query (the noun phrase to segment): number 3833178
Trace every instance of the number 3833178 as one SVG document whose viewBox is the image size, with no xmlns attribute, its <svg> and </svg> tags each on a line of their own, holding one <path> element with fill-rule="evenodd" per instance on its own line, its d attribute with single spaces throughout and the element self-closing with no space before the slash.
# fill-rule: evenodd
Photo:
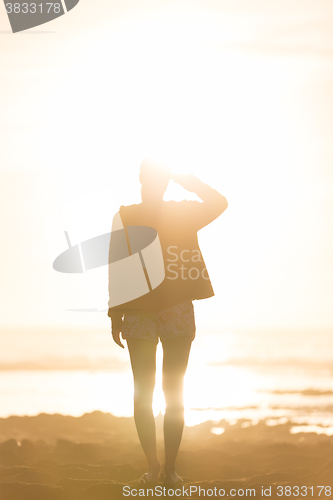
<svg viewBox="0 0 333 500">
<path fill-rule="evenodd" d="M 331 497 L 332 490 L 331 486 L 299 486 L 296 485 L 292 486 L 277 486 L 277 496 L 290 497 L 305 497 L 303 496 L 310 497 L 314 497 L 312 496 L 321 497 L 319 496 L 326 497 Z"/>
<path fill-rule="evenodd" d="M 61 4 L 59 3 L 18 3 L 5 3 L 7 13 L 10 14 L 14 13 L 15 14 L 35 14 L 33 13 L 59 14 L 61 11 Z"/>
</svg>

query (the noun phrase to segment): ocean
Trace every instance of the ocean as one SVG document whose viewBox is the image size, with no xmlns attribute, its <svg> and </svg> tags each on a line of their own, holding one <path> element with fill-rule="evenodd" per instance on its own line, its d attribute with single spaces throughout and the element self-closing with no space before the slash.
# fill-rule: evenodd
<svg viewBox="0 0 333 500">
<path fill-rule="evenodd" d="M 212 330 L 205 333 L 199 328 L 193 345 L 185 381 L 185 420 L 187 425 L 194 425 L 209 420 L 216 422 L 225 419 L 231 424 L 243 419 L 242 426 L 253 425 L 264 419 L 267 425 L 275 425 L 289 421 L 294 424 L 290 432 L 312 431 L 333 436 L 333 337 L 331 331 L 246 331 L 239 332 Z M 122 350 L 114 344 L 109 331 L 75 330 L 2 331 L 1 336 L 3 349 L 0 354 L 0 418 L 12 415 L 36 415 L 40 413 L 59 414 L 77 416 L 97 410 L 111 413 L 116 416 L 133 416 L 133 384 L 127 349 Z M 154 397 L 154 415 L 164 411 L 164 401 L 161 386 L 161 371 L 162 349 L 159 343 L 157 355 L 157 379 Z M 218 427 L 215 432 L 222 432 Z"/>
</svg>

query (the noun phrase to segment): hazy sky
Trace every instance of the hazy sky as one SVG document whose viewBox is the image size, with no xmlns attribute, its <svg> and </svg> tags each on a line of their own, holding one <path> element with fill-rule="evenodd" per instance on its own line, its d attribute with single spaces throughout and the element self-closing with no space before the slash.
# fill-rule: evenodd
<svg viewBox="0 0 333 500">
<path fill-rule="evenodd" d="M 52 269 L 53 258 L 67 247 L 63 231 L 69 231 L 73 243 L 109 230 L 113 216 L 120 205 L 139 201 L 138 167 L 143 156 L 150 155 L 167 162 L 175 171 L 192 172 L 227 196 L 229 208 L 217 221 L 200 232 L 200 244 L 217 296 L 196 305 L 198 323 L 223 328 L 333 327 L 333 31 L 333 2 L 320 0 L 280 1 L 141 1 L 81 0 L 77 7 L 65 16 L 28 32 L 11 34 L 4 6 L 0 4 L 0 124 L 1 326 L 88 326 L 103 327 L 109 324 L 105 313 L 73 313 L 65 309 L 107 305 L 106 267 L 94 275 L 70 276 L 57 273 Z M 166 198 L 180 199 L 183 191 L 171 185 Z"/>
</svg>

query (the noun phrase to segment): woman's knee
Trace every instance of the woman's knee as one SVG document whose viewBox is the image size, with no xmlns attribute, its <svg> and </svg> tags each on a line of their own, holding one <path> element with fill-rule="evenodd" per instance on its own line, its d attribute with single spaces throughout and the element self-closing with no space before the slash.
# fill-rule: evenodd
<svg viewBox="0 0 333 500">
<path fill-rule="evenodd" d="M 173 402 L 172 404 L 166 405 L 165 414 L 168 418 L 177 419 L 183 419 L 184 417 L 184 406 L 182 401 L 178 401 L 180 402 Z"/>
<path fill-rule="evenodd" d="M 169 387 L 164 386 L 163 388 L 164 392 L 164 396 L 166 405 L 166 410 L 174 412 L 174 411 L 178 411 L 184 408 L 183 399 L 183 386 L 181 383 L 180 385 Z"/>
</svg>

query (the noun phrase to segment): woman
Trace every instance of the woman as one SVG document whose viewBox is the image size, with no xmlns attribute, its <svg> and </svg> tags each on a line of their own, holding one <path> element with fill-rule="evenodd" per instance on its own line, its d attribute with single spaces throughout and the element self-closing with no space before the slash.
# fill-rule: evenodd
<svg viewBox="0 0 333 500">
<path fill-rule="evenodd" d="M 161 284 L 154 289 L 149 286 L 149 293 L 142 297 L 117 307 L 110 307 L 108 314 L 111 318 L 113 339 L 120 347 L 124 347 L 120 339 L 120 332 L 127 343 L 129 351 L 134 380 L 134 418 L 139 438 L 148 463 L 148 472 L 143 475 L 142 480 L 146 484 L 158 482 L 160 467 L 156 449 L 155 422 L 152 409 L 152 402 L 155 383 L 156 361 L 156 347 L 160 338 L 163 348 L 163 388 L 166 406 L 164 420 L 165 463 L 164 468 L 164 484 L 173 487 L 183 481 L 176 472 L 175 465 L 184 426 L 183 383 L 192 342 L 195 336 L 195 324 L 192 300 L 207 298 L 214 295 L 205 264 L 198 245 L 197 231 L 217 218 L 228 206 L 225 197 L 192 175 L 173 174 L 144 160 L 140 167 L 141 197 L 143 203 L 120 208 L 119 212 L 124 226 L 146 226 L 154 228 L 157 232 L 163 256 L 165 276 Z M 185 189 L 196 194 L 203 202 L 187 201 L 177 202 L 173 201 L 165 202 L 163 197 L 170 179 L 181 185 Z"/>
</svg>

